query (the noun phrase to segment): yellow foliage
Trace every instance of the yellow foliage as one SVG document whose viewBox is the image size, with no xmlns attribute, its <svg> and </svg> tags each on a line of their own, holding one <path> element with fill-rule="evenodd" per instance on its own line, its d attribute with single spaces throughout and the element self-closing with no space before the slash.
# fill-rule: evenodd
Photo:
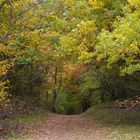
<svg viewBox="0 0 140 140">
<path fill-rule="evenodd" d="M 4 45 L 2 44 L 0 44 L 0 52 L 2 52 L 6 49 Z"/>
<path fill-rule="evenodd" d="M 6 91 L 8 90 L 10 86 L 9 85 L 10 81 L 9 83 L 9 80 L 6 79 L 6 76 L 8 71 L 11 67 L 12 65 L 12 61 L 10 62 L 6 59 L 3 60 L 2 58 L 0 61 L 0 100 L 4 98 L 7 93 Z M 0 53 L 8 51 L 7 50 L 7 48 L 2 44 L 0 44 Z"/>
<path fill-rule="evenodd" d="M 140 1 L 138 0 L 129 0 L 127 1 L 131 4 L 129 5 L 134 5 L 139 7 L 140 9 Z"/>
<path fill-rule="evenodd" d="M 104 7 L 104 2 L 101 0 L 89 0 L 89 3 L 96 8 L 99 9 Z"/>
</svg>

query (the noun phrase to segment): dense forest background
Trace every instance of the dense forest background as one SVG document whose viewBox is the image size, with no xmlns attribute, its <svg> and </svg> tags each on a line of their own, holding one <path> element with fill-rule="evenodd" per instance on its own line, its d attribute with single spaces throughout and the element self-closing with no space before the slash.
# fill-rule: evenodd
<svg viewBox="0 0 140 140">
<path fill-rule="evenodd" d="M 11 112 L 8 106 L 11 102 L 15 102 L 15 108 L 24 111 L 20 108 L 21 102 L 28 102 L 28 106 L 33 103 L 36 106 L 46 108 L 54 112 L 66 114 L 75 114 L 83 112 L 91 106 L 101 102 L 107 102 L 113 100 L 121 99 L 139 95 L 140 91 L 140 0 L 55 0 L 0 0 L 0 106 L 1 104 L 0 111 L 5 111 L 7 116 L 10 115 Z"/>
</svg>

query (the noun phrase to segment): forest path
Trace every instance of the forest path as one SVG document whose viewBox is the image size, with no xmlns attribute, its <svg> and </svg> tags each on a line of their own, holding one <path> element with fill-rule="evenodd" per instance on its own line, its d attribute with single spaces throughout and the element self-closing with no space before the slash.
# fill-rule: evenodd
<svg viewBox="0 0 140 140">
<path fill-rule="evenodd" d="M 44 123 L 36 134 L 30 137 L 28 140 L 106 140 L 106 132 L 105 128 L 104 128 L 98 124 L 93 120 L 82 114 L 80 115 L 64 115 L 49 113 L 46 125 L 45 123 Z"/>
</svg>

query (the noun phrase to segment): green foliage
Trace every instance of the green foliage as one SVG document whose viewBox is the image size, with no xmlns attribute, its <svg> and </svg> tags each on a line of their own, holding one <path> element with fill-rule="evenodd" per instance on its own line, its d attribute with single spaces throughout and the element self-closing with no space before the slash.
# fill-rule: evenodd
<svg viewBox="0 0 140 140">
<path fill-rule="evenodd" d="M 103 29 L 101 33 L 99 36 L 99 42 L 96 46 L 97 54 L 98 52 L 97 60 L 99 61 L 103 59 L 106 61 L 108 67 L 110 67 L 115 64 L 119 66 L 120 68 L 121 74 L 132 74 L 137 71 L 139 71 L 140 66 L 139 61 L 139 50 L 140 50 L 139 46 L 140 42 L 139 43 L 140 38 L 139 33 L 139 22 L 140 24 L 139 15 L 139 8 L 133 12 L 131 11 L 127 13 L 124 14 L 126 15 L 122 18 L 118 18 L 118 19 L 114 24 L 114 30 L 111 32 L 104 30 Z"/>
<path fill-rule="evenodd" d="M 84 111 L 83 110 L 81 103 L 82 99 L 80 95 L 78 94 L 72 93 L 68 93 L 64 92 L 66 93 L 62 93 L 58 95 L 55 106 L 56 106 L 56 111 L 59 113 L 71 115 L 69 114 L 78 114 Z"/>
<path fill-rule="evenodd" d="M 140 35 L 139 37 L 140 27 L 139 25 L 140 21 L 140 2 L 137 0 L 84 0 L 59 0 L 55 1 L 49 0 L 44 2 L 28 0 L 8 0 L 4 1 L 0 0 L 0 5 L 0 83 L 0 96 L 9 93 L 20 96 L 30 96 L 35 97 L 40 102 L 47 102 L 50 91 L 53 106 L 54 108 L 57 99 L 62 90 L 65 94 L 63 101 L 68 101 L 64 106 L 73 100 L 72 93 L 77 94 L 76 102 L 72 103 L 76 106 L 85 99 L 88 105 L 91 94 L 95 94 L 92 98 L 97 102 L 117 98 L 116 94 L 126 92 L 126 88 L 122 87 L 122 81 L 126 80 L 128 75 L 135 77 L 135 74 L 139 73 L 140 69 L 139 57 L 140 51 Z M 98 97 L 96 94 L 96 88 L 99 88 Z M 117 83 L 121 83 L 119 87 Z M 108 93 L 112 93 L 109 97 Z M 62 95 L 60 99 L 64 97 Z"/>
</svg>

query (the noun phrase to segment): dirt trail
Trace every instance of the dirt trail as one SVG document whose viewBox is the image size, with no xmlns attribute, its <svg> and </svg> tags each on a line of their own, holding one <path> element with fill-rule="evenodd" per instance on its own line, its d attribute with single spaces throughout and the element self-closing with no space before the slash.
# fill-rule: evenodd
<svg viewBox="0 0 140 140">
<path fill-rule="evenodd" d="M 51 114 L 53 113 L 49 114 L 47 121 L 48 120 L 46 124 L 44 123 L 41 127 L 37 133 L 27 140 L 106 140 L 106 130 L 94 121 L 90 119 L 83 115 L 71 115 L 69 116 L 65 115 Z"/>
</svg>

